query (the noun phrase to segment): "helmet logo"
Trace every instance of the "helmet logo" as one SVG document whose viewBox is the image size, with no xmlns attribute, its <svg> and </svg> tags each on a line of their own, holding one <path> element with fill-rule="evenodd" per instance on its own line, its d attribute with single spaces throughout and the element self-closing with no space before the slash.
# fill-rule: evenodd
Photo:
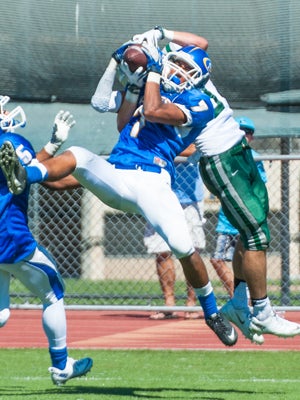
<svg viewBox="0 0 300 400">
<path fill-rule="evenodd" d="M 204 57 L 203 59 L 203 63 L 206 69 L 210 72 L 211 72 L 211 61 L 208 57 Z"/>
</svg>

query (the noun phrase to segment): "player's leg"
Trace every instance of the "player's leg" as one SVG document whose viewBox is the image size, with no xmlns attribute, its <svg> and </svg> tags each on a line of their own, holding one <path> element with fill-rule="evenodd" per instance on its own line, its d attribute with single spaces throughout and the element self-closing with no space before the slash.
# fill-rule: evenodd
<svg viewBox="0 0 300 400">
<path fill-rule="evenodd" d="M 204 201 L 200 201 L 187 204 L 182 205 L 189 230 L 194 246 L 200 254 L 205 249 L 206 243 L 205 233 L 203 228 L 204 222 Z M 187 295 L 186 306 L 191 307 L 195 306 L 197 303 L 197 297 L 193 288 L 191 284 L 186 280 Z M 184 315 L 185 319 L 197 319 L 201 317 L 201 312 L 195 312 L 187 311 Z"/>
<path fill-rule="evenodd" d="M 7 322 L 9 318 L 10 314 L 10 308 L 9 310 L 10 304 L 9 292 L 10 282 L 10 277 L 11 277 L 10 273 L 6 271 L 1 269 L 1 266 L 0 269 L 0 327 L 3 327 Z"/>
<path fill-rule="evenodd" d="M 66 319 L 63 299 L 64 295 L 64 284 L 52 258 L 42 247 L 38 247 L 35 251 L 28 259 L 20 263 L 10 265 L 12 274 L 24 284 L 24 286 L 40 299 L 43 305 L 43 314 L 42 318 L 43 328 L 48 340 L 50 354 L 52 365 L 49 369 L 52 379 L 55 384 L 59 384 L 64 383 L 68 380 L 78 376 L 84 375 L 92 368 L 92 361 L 89 357 L 78 361 L 68 357 Z"/>
<path fill-rule="evenodd" d="M 0 149 L 0 165 L 4 175 L 5 175 L 9 189 L 12 193 L 17 195 L 23 192 L 27 184 L 38 183 L 46 180 L 53 181 L 60 179 L 72 173 L 76 166 L 76 160 L 71 152 L 67 151 L 56 157 L 48 159 L 42 163 L 37 162 L 28 166 L 22 166 L 11 142 L 7 141 L 3 143 Z"/>
<path fill-rule="evenodd" d="M 300 325 L 283 319 L 274 313 L 267 295 L 266 280 L 266 250 L 269 244 L 269 230 L 267 222 L 268 206 L 268 196 L 266 187 L 260 176 L 250 150 L 241 150 L 238 145 L 236 149 L 231 150 L 216 157 L 212 157 L 200 160 L 202 178 L 210 191 L 220 199 L 222 207 L 227 218 L 239 231 L 244 250 L 241 264 L 235 268 L 241 269 L 241 274 L 245 279 L 248 285 L 253 306 L 253 315 L 249 321 L 249 331 L 260 333 L 268 333 L 286 337 L 293 336 L 300 333 Z"/>
<path fill-rule="evenodd" d="M 145 179 L 139 183 L 138 190 L 139 206 L 144 216 L 148 221 L 164 239 L 168 244 L 173 253 L 177 256 L 182 266 L 186 279 L 193 287 L 200 303 L 203 309 L 206 322 L 225 345 L 234 345 L 238 339 L 235 331 L 228 321 L 222 317 L 218 310 L 211 283 L 210 283 L 205 265 L 199 253 L 195 251 L 183 210 L 175 194 L 171 189 L 169 182 L 169 178 L 163 174 L 155 174 L 151 173 L 148 179 Z"/>
</svg>

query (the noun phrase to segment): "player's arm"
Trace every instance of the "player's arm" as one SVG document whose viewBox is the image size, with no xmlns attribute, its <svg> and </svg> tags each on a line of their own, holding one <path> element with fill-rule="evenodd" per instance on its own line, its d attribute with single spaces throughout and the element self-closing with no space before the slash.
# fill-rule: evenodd
<svg viewBox="0 0 300 400">
<path fill-rule="evenodd" d="M 193 45 L 201 48 L 206 51 L 208 47 L 208 40 L 203 37 L 190 32 L 182 31 L 177 31 L 169 30 L 160 26 L 156 26 L 155 28 L 140 34 L 134 35 L 133 39 L 140 43 L 144 41 L 151 43 L 156 46 L 160 40 L 164 40 L 168 42 L 172 42 L 177 44 L 181 46 Z"/>
<path fill-rule="evenodd" d="M 36 156 L 39 162 L 47 159 L 53 157 L 62 145 L 67 139 L 69 134 L 70 129 L 74 126 L 76 122 L 74 119 L 72 114 L 68 111 L 60 110 L 55 117 L 52 131 L 50 140 L 43 148 L 43 149 L 38 152 Z"/>
<path fill-rule="evenodd" d="M 136 110 L 138 106 L 139 93 L 134 93 L 128 89 L 127 88 L 126 93 L 121 106 L 118 113 L 117 118 L 117 128 L 120 133 L 121 131 L 129 121 L 132 116 Z"/>
<path fill-rule="evenodd" d="M 147 45 L 143 44 L 143 48 L 147 54 L 148 59 L 148 63 L 147 67 L 150 72 L 148 74 L 145 89 L 143 107 L 143 113 L 146 120 L 150 122 L 159 123 L 177 126 L 184 124 L 187 120 L 185 113 L 175 103 L 164 101 L 161 95 L 160 90 L 161 74 L 163 67 L 162 53 L 158 48 L 152 45 Z"/>
<path fill-rule="evenodd" d="M 128 65 L 125 60 L 122 60 L 119 66 L 120 72 L 124 77 L 126 82 L 125 94 L 120 108 L 118 112 L 117 121 L 117 127 L 119 132 L 123 129 L 130 119 L 138 107 L 140 99 L 142 95 L 142 91 L 145 86 L 145 82 L 147 77 L 147 71 L 142 66 L 138 67 L 135 71 L 131 71 Z"/>
<path fill-rule="evenodd" d="M 192 45 L 199 47 L 204 50 L 207 50 L 208 46 L 208 40 L 205 38 L 189 32 L 173 31 L 173 39 L 169 41 L 171 41 L 181 46 L 185 46 Z"/>
<path fill-rule="evenodd" d="M 118 112 L 122 102 L 122 92 L 113 90 L 113 87 L 115 79 L 118 66 L 118 63 L 114 57 L 112 57 L 104 73 L 101 78 L 91 99 L 91 106 L 97 111 L 102 113 L 107 112 Z"/>
<path fill-rule="evenodd" d="M 177 105 L 170 102 L 164 102 L 161 96 L 160 89 L 160 83 L 161 75 L 156 72 L 149 72 L 145 87 L 144 102 L 143 112 L 145 119 L 149 121 L 149 122 L 166 124 L 170 125 L 179 126 L 184 124 L 187 120 L 185 113 Z"/>
<path fill-rule="evenodd" d="M 75 125 L 75 121 L 72 114 L 68 111 L 60 110 L 55 117 L 52 131 L 50 141 L 37 153 L 36 157 L 39 162 L 52 158 L 62 145 L 67 139 L 69 134 L 70 129 Z M 57 181 L 49 182 L 43 182 L 42 184 L 46 187 L 53 190 L 60 190 L 73 189 L 81 186 L 77 180 L 71 175 L 70 175 Z"/>
<path fill-rule="evenodd" d="M 113 52 L 111 59 L 97 86 L 96 90 L 91 100 L 91 104 L 94 109 L 100 112 L 114 112 L 118 114 L 117 119 L 117 125 L 119 132 L 128 123 L 136 108 L 141 89 L 145 84 L 145 73 L 142 68 L 138 68 L 136 71 L 132 72 L 126 62 L 124 62 L 123 57 L 125 50 L 134 42 L 130 41 L 121 45 L 118 49 Z M 120 82 L 124 87 L 124 90 L 118 91 L 113 90 L 113 86 L 117 75 L 117 70 L 119 73 L 118 78 Z"/>
</svg>

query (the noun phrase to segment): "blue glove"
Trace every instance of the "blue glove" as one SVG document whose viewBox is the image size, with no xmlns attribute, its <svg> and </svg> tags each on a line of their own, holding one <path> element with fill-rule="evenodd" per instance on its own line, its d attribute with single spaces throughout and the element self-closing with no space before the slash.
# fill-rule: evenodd
<svg viewBox="0 0 300 400">
<path fill-rule="evenodd" d="M 132 41 L 128 41 L 124 43 L 121 46 L 113 52 L 112 56 L 119 65 L 122 60 L 123 60 L 123 56 L 125 51 L 128 47 L 137 42 Z"/>
</svg>

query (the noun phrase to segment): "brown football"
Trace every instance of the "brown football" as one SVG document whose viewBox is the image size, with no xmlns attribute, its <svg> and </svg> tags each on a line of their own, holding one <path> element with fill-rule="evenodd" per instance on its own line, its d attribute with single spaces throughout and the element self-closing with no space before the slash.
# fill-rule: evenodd
<svg viewBox="0 0 300 400">
<path fill-rule="evenodd" d="M 134 72 L 138 67 L 142 66 L 144 71 L 146 69 L 148 60 L 145 54 L 141 48 L 142 46 L 139 44 L 134 44 L 132 45 L 131 45 L 125 50 L 123 58 L 125 60 L 128 65 L 131 72 Z"/>
</svg>

